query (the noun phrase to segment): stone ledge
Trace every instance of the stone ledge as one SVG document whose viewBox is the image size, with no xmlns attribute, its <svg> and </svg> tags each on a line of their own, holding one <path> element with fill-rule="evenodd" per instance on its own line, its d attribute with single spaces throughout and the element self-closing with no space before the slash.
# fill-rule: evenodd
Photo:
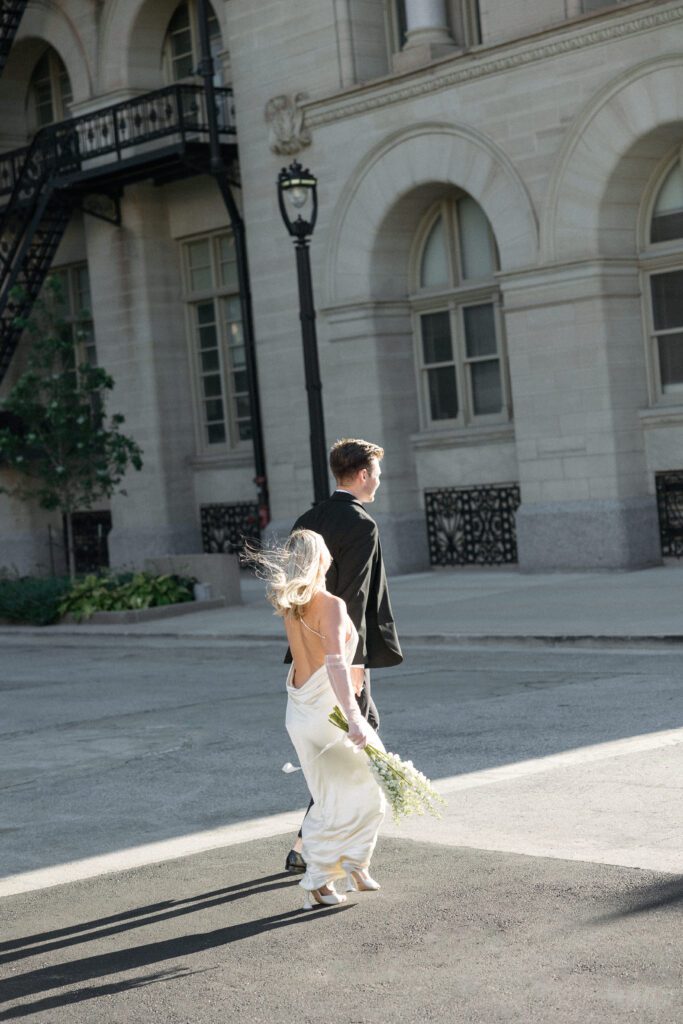
<svg viewBox="0 0 683 1024">
<path fill-rule="evenodd" d="M 78 621 L 71 613 L 60 619 L 59 625 L 115 625 L 144 622 L 163 619 L 226 607 L 227 601 L 223 598 L 201 601 L 190 601 L 173 604 L 142 609 L 134 609 L 122 611 L 104 611 L 96 612 L 89 618 Z"/>
</svg>

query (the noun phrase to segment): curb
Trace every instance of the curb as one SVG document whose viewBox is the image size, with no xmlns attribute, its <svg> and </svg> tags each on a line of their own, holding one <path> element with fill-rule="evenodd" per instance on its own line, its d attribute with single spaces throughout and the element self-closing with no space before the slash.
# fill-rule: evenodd
<svg viewBox="0 0 683 1024">
<path fill-rule="evenodd" d="M 401 636 L 401 645 L 484 646 L 581 647 L 585 648 L 610 646 L 625 647 L 678 646 L 683 645 L 683 634 L 638 635 L 538 634 L 412 634 Z M 113 626 L 109 628 L 81 627 L 77 629 L 61 627 L 0 627 L 0 635 L 21 638 L 39 638 L 54 644 L 61 639 L 68 640 L 89 638 L 123 638 L 142 642 L 172 639 L 203 644 L 208 642 L 236 644 L 285 644 L 281 634 L 246 633 L 234 634 L 169 631 L 141 632 Z"/>
</svg>

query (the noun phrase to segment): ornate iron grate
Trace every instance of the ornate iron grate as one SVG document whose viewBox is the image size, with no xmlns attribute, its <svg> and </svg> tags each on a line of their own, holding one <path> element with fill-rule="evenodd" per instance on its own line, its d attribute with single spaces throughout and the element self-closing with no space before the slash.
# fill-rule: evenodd
<svg viewBox="0 0 683 1024">
<path fill-rule="evenodd" d="M 662 554 L 665 557 L 683 558 L 683 470 L 658 473 L 655 475 L 656 491 Z"/>
<path fill-rule="evenodd" d="M 517 562 L 515 514 L 520 502 L 520 491 L 517 483 L 464 488 L 445 488 L 425 492 L 427 531 L 431 564 L 440 566 L 513 564 Z"/>
<path fill-rule="evenodd" d="M 108 535 L 112 527 L 112 519 L 110 511 L 86 511 L 73 513 L 72 517 L 76 570 L 78 574 L 92 573 L 109 567 Z M 67 544 L 66 523 L 63 525 L 65 551 Z"/>
<path fill-rule="evenodd" d="M 245 539 L 260 539 L 258 505 L 254 503 L 237 503 L 233 504 L 208 504 L 200 507 L 203 552 L 208 553 L 240 553 Z"/>
</svg>

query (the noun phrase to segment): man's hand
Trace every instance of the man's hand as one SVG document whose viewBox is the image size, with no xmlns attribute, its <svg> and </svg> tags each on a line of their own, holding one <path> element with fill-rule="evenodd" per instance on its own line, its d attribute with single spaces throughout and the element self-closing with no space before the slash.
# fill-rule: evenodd
<svg viewBox="0 0 683 1024">
<path fill-rule="evenodd" d="M 365 668 L 362 666 L 351 666 L 350 670 L 352 685 L 356 696 L 359 696 L 362 691 L 365 681 Z"/>
</svg>

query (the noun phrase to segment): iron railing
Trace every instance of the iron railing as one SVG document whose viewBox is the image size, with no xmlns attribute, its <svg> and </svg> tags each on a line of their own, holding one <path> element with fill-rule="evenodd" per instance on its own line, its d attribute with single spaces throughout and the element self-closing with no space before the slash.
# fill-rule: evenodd
<svg viewBox="0 0 683 1024">
<path fill-rule="evenodd" d="M 425 501 L 430 564 L 441 566 L 486 565 L 513 564 L 517 562 L 515 514 L 520 502 L 520 493 L 518 484 L 480 486 L 471 488 L 444 488 L 425 492 Z"/>
<path fill-rule="evenodd" d="M 200 514 L 203 551 L 207 553 L 241 553 L 246 539 L 259 539 L 260 535 L 258 504 L 245 502 L 230 504 L 209 504 L 200 506 Z"/>
<path fill-rule="evenodd" d="M 0 155 L 0 382 L 7 371 L 22 332 L 22 322 L 29 313 L 39 293 L 73 209 L 87 190 L 119 190 L 127 182 L 156 174 L 161 179 L 190 166 L 192 173 L 208 170 L 209 110 L 202 85 L 177 84 L 41 128 L 29 146 Z M 234 142 L 235 122 L 231 88 L 214 90 L 219 139 L 222 144 Z"/>
<path fill-rule="evenodd" d="M 154 154 L 160 141 L 181 146 L 198 142 L 208 142 L 209 132 L 206 98 L 202 85 L 176 84 L 42 128 L 36 133 L 31 145 L 0 154 L 0 197 L 11 196 L 22 179 L 44 173 L 48 168 L 56 188 L 71 184 L 75 179 L 92 177 L 118 163 L 144 163 Z M 232 88 L 223 88 L 215 90 L 220 139 L 224 142 L 233 141 L 236 133 Z"/>
<path fill-rule="evenodd" d="M 662 555 L 666 557 L 683 558 L 683 470 L 656 473 L 655 479 Z"/>
</svg>

